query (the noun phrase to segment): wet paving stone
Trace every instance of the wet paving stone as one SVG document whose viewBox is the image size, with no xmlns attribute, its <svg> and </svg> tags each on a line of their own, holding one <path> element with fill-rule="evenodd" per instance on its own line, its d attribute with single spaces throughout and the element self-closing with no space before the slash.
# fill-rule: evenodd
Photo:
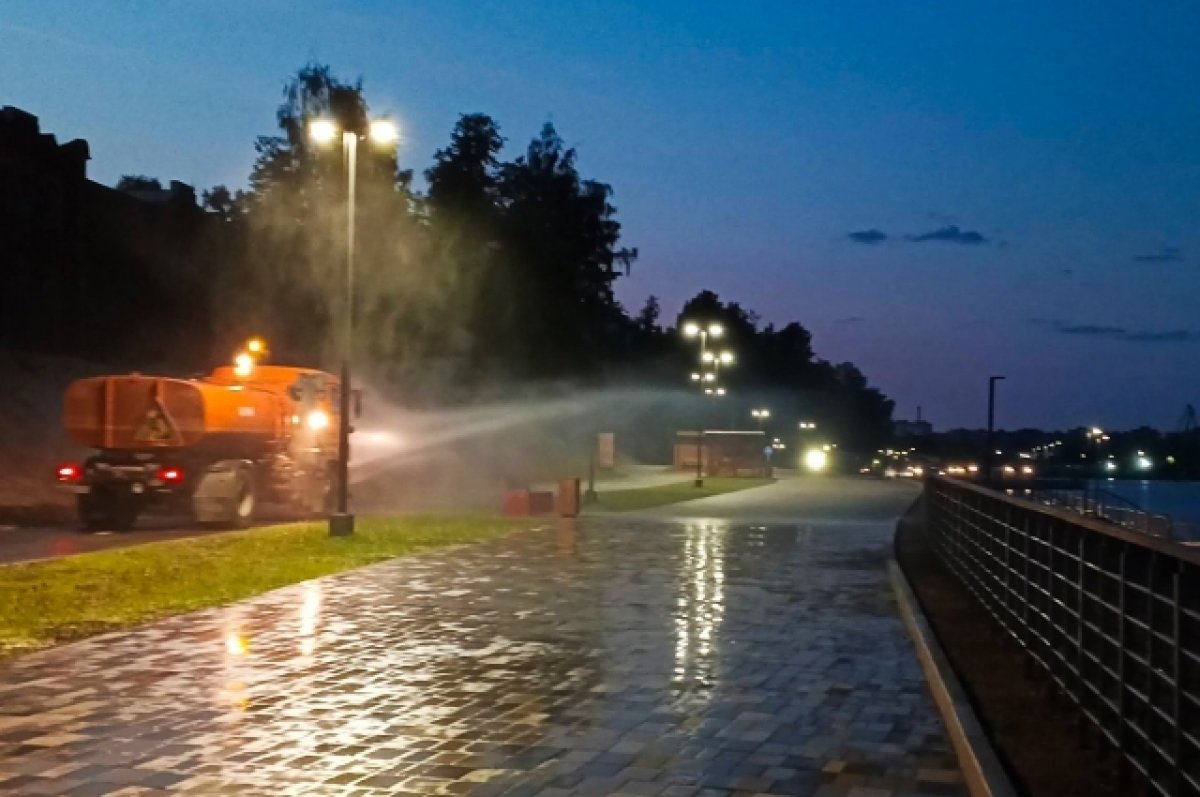
<svg viewBox="0 0 1200 797">
<path fill-rule="evenodd" d="M 967 793 L 890 596 L 884 566 L 892 529 L 886 524 L 752 525 L 699 521 L 586 519 L 464 548 L 403 559 L 273 592 L 259 598 L 19 658 L 0 666 L 0 794 L 377 795 L 729 794 L 958 795 Z"/>
</svg>

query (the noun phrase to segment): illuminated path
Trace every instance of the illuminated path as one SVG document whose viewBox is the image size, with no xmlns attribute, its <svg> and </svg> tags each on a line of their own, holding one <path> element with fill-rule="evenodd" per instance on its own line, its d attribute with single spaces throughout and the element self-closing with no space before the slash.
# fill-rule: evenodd
<svg viewBox="0 0 1200 797">
<path fill-rule="evenodd" d="M 966 793 L 890 596 L 884 571 L 894 519 L 911 499 L 913 490 L 876 482 L 796 481 L 673 508 L 716 519 L 606 518 L 519 535 L 473 547 L 403 559 L 286 589 L 253 600 L 29 656 L 0 667 L 0 794 L 332 794 L 698 794 L 941 795 Z M 755 520 L 790 513 L 790 522 Z"/>
</svg>

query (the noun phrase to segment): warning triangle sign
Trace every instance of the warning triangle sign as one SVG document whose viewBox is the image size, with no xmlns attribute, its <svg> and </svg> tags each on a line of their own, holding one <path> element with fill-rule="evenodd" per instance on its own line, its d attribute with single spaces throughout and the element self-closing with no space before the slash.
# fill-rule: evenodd
<svg viewBox="0 0 1200 797">
<path fill-rule="evenodd" d="M 161 443 L 170 442 L 174 436 L 174 430 L 162 411 L 157 406 L 149 409 L 135 431 L 134 438 L 136 442 L 153 443 Z"/>
</svg>

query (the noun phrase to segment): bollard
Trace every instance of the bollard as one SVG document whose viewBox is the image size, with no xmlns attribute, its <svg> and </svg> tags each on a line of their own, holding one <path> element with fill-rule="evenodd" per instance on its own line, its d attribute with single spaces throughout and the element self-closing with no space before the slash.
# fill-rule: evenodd
<svg viewBox="0 0 1200 797">
<path fill-rule="evenodd" d="M 580 515 L 580 486 L 581 480 L 577 478 L 566 478 L 560 480 L 558 485 L 557 506 L 559 517 L 574 518 Z"/>
</svg>

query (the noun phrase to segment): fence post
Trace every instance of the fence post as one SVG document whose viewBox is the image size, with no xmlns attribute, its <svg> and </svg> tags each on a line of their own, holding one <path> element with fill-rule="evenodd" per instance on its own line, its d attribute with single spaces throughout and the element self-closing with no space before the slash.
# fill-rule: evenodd
<svg viewBox="0 0 1200 797">
<path fill-rule="evenodd" d="M 1177 562 L 1172 574 L 1172 593 L 1173 689 L 1172 704 L 1173 736 L 1172 765 L 1174 776 L 1172 793 L 1177 794 L 1181 793 L 1182 778 L 1181 774 L 1182 764 L 1182 685 L 1182 643 L 1181 639 L 1182 623 L 1181 564 Z"/>
<path fill-rule="evenodd" d="M 1123 754 L 1127 747 L 1126 720 L 1127 685 L 1126 678 L 1126 660 L 1127 654 L 1126 637 L 1126 553 L 1124 545 L 1113 541 L 1118 547 L 1118 691 L 1118 699 L 1117 703 L 1118 717 L 1117 737 L 1118 747 Z"/>
</svg>

